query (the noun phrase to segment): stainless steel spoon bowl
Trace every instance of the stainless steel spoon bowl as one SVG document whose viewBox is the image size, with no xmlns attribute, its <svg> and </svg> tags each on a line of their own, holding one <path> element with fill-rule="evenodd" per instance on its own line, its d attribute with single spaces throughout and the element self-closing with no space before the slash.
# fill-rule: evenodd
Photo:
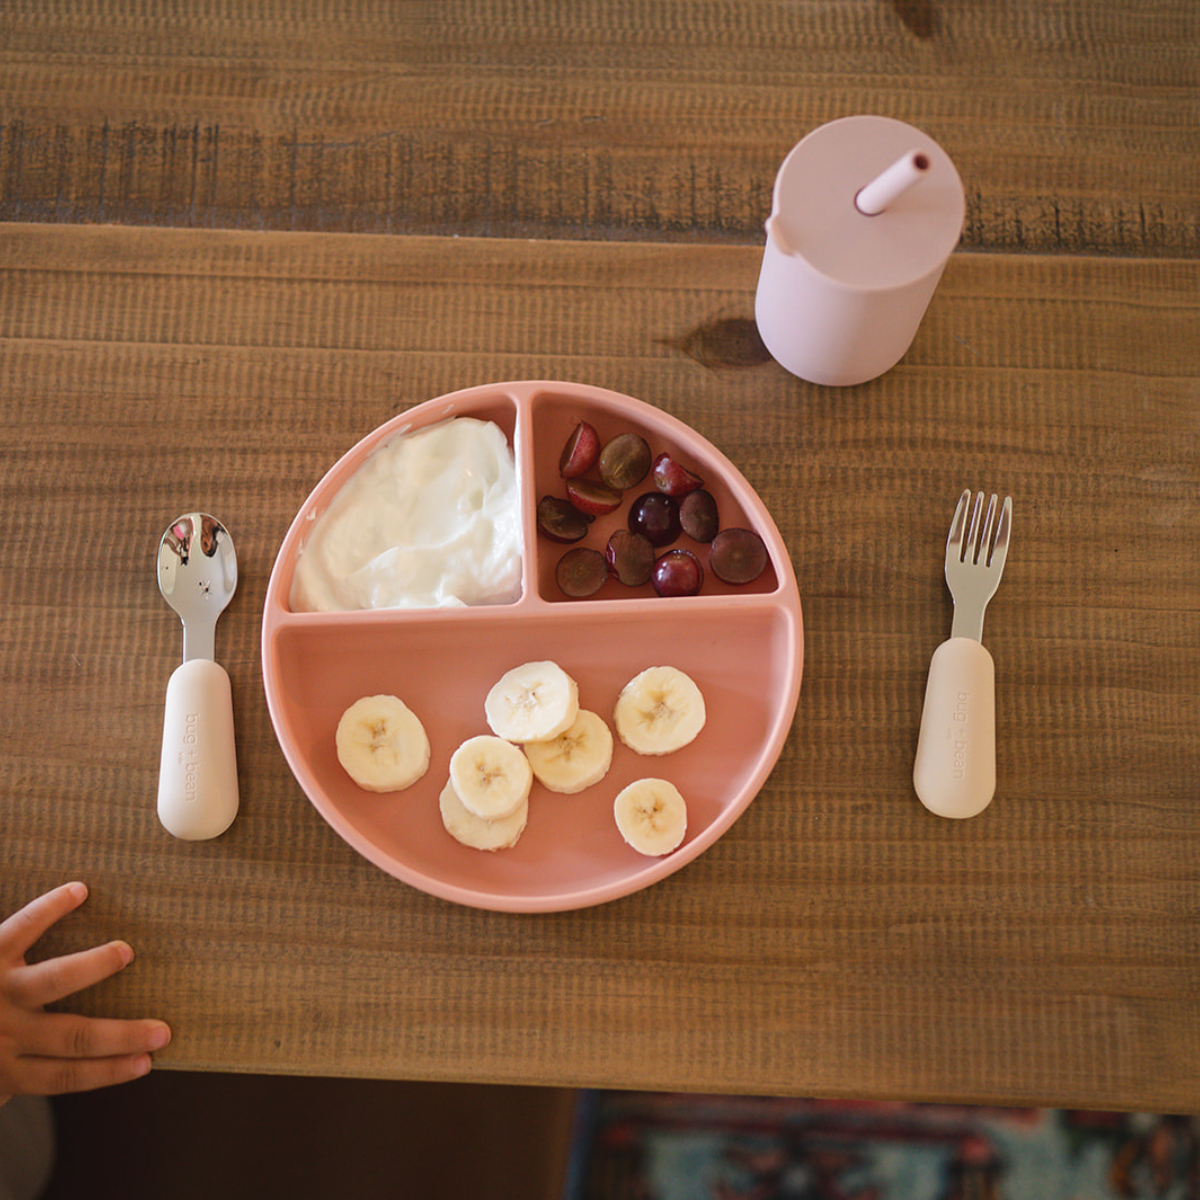
<svg viewBox="0 0 1200 1200">
<path fill-rule="evenodd" d="M 196 511 L 179 517 L 165 530 L 159 546 L 157 570 L 160 592 L 184 622 L 183 660 L 168 682 L 158 797 L 158 816 L 166 829 L 180 839 L 196 840 L 216 837 L 230 826 L 239 807 L 231 691 L 228 674 L 215 660 L 215 628 L 217 619 L 231 600 L 237 584 L 236 554 L 227 529 L 214 517 Z"/>
<path fill-rule="evenodd" d="M 168 527 L 161 539 L 158 557 L 158 583 L 162 595 L 179 615 L 184 625 L 184 662 L 199 658 L 215 659 L 215 626 L 218 617 L 231 600 L 237 584 L 237 564 L 234 546 L 226 528 L 215 517 L 198 512 L 182 515 Z"/>
</svg>

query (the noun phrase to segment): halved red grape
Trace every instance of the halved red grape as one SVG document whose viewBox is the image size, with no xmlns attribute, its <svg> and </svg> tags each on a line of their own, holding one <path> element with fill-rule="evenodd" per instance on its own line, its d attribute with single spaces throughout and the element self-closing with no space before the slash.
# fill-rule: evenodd
<svg viewBox="0 0 1200 1200">
<path fill-rule="evenodd" d="M 703 479 L 686 468 L 667 452 L 662 452 L 652 462 L 652 475 L 655 486 L 664 493 L 678 499 L 703 486 Z"/>
<path fill-rule="evenodd" d="M 604 584 L 608 576 L 608 564 L 604 555 L 594 549 L 583 547 L 576 547 L 564 553 L 556 566 L 555 575 L 556 581 L 563 594 L 573 598 L 583 598 L 595 594 Z"/>
<path fill-rule="evenodd" d="M 606 558 L 611 572 L 621 583 L 633 587 L 640 586 L 650 581 L 655 557 L 655 548 L 644 535 L 619 527 L 610 536 L 606 549 Z"/>
<path fill-rule="evenodd" d="M 628 432 L 616 436 L 606 443 L 599 455 L 599 469 L 601 477 L 607 485 L 619 491 L 634 487 L 644 479 L 651 467 L 651 450 L 646 440 L 639 435 Z"/>
<path fill-rule="evenodd" d="M 536 521 L 539 532 L 550 540 L 561 543 L 570 543 L 579 541 L 586 535 L 592 518 L 586 515 L 565 499 L 548 495 L 539 500 L 536 512 Z"/>
<path fill-rule="evenodd" d="M 718 577 L 725 582 L 736 585 L 749 583 L 758 578 L 766 568 L 768 560 L 767 551 L 762 539 L 756 532 L 747 529 L 731 527 L 720 531 L 712 541 L 709 552 L 709 566 Z"/>
<path fill-rule="evenodd" d="M 575 427 L 565 445 L 560 457 L 559 468 L 560 476 L 565 479 L 576 478 L 586 473 L 595 463 L 599 455 L 601 446 L 599 437 L 594 427 L 584 421 L 579 421 Z"/>
<path fill-rule="evenodd" d="M 679 505 L 674 499 L 660 492 L 649 492 L 641 495 L 631 505 L 627 522 L 629 529 L 644 536 L 656 547 L 666 546 L 677 539 L 681 531 Z"/>
<path fill-rule="evenodd" d="M 700 591 L 704 578 L 704 570 L 699 560 L 691 551 L 681 548 L 672 548 L 655 560 L 652 575 L 654 590 L 661 596 L 676 596 L 695 595 Z"/>
<path fill-rule="evenodd" d="M 680 519 L 682 530 L 695 540 L 702 542 L 711 542 L 717 534 L 719 527 L 719 515 L 715 498 L 706 490 L 700 489 L 688 493 L 680 503 Z"/>
<path fill-rule="evenodd" d="M 621 504 L 622 496 L 619 492 L 601 483 L 583 479 L 571 479 L 566 482 L 567 496 L 571 504 L 582 512 L 594 516 L 607 514 L 616 510 Z"/>
</svg>

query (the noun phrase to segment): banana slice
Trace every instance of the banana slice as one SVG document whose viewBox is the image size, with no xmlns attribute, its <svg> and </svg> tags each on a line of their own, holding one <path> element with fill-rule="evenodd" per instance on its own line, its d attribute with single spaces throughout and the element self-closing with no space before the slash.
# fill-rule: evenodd
<svg viewBox="0 0 1200 1200">
<path fill-rule="evenodd" d="M 626 842 L 640 853 L 650 856 L 666 855 L 678 847 L 685 836 L 687 824 L 687 809 L 685 800 L 676 787 L 668 781 L 656 778 L 646 778 L 631 783 L 618 794 L 614 803 L 614 815 L 618 829 Z"/>
<path fill-rule="evenodd" d="M 421 721 L 398 697 L 381 694 L 362 698 L 347 708 L 338 722 L 335 738 L 338 760 L 349 775 L 363 789 L 375 792 L 395 791 L 409 787 L 424 775 L 430 763 L 430 744 Z"/>
<path fill-rule="evenodd" d="M 706 718 L 705 704 L 700 690 L 688 675 L 674 667 L 659 666 L 646 669 L 631 680 L 621 691 L 614 710 L 614 721 L 618 735 L 627 746 L 642 755 L 665 755 L 677 750 L 691 742 L 704 726 Z"/>
<path fill-rule="evenodd" d="M 529 761 L 519 748 L 499 737 L 482 735 L 466 740 L 451 756 L 449 768 L 450 779 L 461 802 L 473 814 L 485 820 L 501 819 L 513 814 L 528 797 L 532 783 L 532 771 Z"/>
<path fill-rule="evenodd" d="M 549 790 L 564 794 L 574 794 L 602 780 L 612 763 L 613 737 L 606 723 L 594 712 L 580 709 L 571 727 L 551 740 L 525 744 L 525 753 L 530 762 L 535 778 Z"/>
<path fill-rule="evenodd" d="M 496 735 L 510 742 L 521 743 L 544 741 L 556 737 L 572 725 L 578 712 L 578 690 L 576 682 L 554 662 L 541 661 L 524 664 L 508 672 L 493 686 L 485 701 L 485 715 L 489 726 Z"/>
<path fill-rule="evenodd" d="M 476 849 L 491 851 L 510 848 L 515 845 L 526 825 L 529 806 L 527 799 L 520 804 L 515 811 L 506 817 L 490 820 L 484 820 L 467 809 L 459 798 L 451 781 L 447 782 L 439 797 L 439 807 L 443 824 L 448 833 L 463 845 Z"/>
</svg>

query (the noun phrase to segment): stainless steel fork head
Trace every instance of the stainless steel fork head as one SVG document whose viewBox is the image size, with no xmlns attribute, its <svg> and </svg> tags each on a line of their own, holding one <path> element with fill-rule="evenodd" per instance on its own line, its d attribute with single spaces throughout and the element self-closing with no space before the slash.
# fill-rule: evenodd
<svg viewBox="0 0 1200 1200">
<path fill-rule="evenodd" d="M 972 509 L 970 489 L 965 489 L 960 497 L 951 524 L 946 548 L 945 578 L 954 601 L 954 613 L 951 637 L 966 637 L 981 642 L 985 608 L 998 587 L 1007 555 L 1011 525 L 1012 497 L 1005 497 L 998 521 L 993 528 L 997 504 L 997 494 L 991 494 L 981 528 L 980 517 L 983 510 L 984 492 L 977 492 Z"/>
</svg>

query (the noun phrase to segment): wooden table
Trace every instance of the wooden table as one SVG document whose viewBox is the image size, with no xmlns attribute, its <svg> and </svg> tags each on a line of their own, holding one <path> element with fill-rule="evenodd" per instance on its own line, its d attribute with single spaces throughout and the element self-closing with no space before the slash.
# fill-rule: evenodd
<svg viewBox="0 0 1200 1200">
<path fill-rule="evenodd" d="M 166 1017 L 177 1032 L 163 1067 L 1187 1111 L 1200 1107 L 1200 383 L 1197 297 L 1200 292 L 1200 11 L 1191 0 L 795 3 L 407 5 L 266 0 L 202 18 L 108 3 L 10 6 L 0 15 L 0 402 L 3 416 L 1 898 L 5 910 L 72 876 L 92 884 L 88 906 L 44 941 L 47 954 L 122 935 L 139 951 L 132 969 L 78 999 L 82 1012 Z M 352 852 L 306 801 L 279 752 L 263 699 L 258 643 L 266 581 L 289 520 L 334 458 L 407 405 L 474 383 L 518 378 L 575 379 L 635 395 L 680 417 L 724 450 L 762 496 L 791 550 L 803 603 L 807 652 L 797 720 L 774 773 L 743 817 L 709 852 L 654 888 L 591 910 L 532 917 L 458 908 L 399 883 Z M 802 383 L 765 357 L 752 323 L 753 299 L 774 171 L 791 144 L 824 120 L 872 110 L 917 124 L 945 146 L 967 185 L 966 229 L 910 353 L 878 381 L 844 391 Z M 179 653 L 179 626 L 153 584 L 154 549 L 166 521 L 193 506 L 219 513 L 235 534 L 242 579 L 217 636 L 233 680 L 243 805 L 232 831 L 209 844 L 172 841 L 153 816 L 163 689 Z M 940 552 L 956 495 L 966 485 L 1014 495 L 1013 549 L 986 630 L 998 669 L 998 797 L 981 818 L 953 824 L 927 814 L 909 783 L 926 667 L 950 620 Z"/>
</svg>

